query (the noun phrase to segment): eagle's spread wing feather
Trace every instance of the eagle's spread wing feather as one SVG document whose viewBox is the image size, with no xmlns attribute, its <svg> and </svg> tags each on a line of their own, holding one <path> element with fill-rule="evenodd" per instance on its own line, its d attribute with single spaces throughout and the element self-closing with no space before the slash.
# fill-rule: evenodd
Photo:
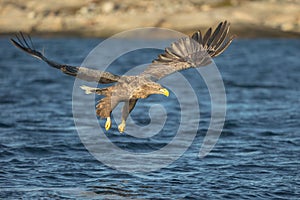
<svg viewBox="0 0 300 200">
<path fill-rule="evenodd" d="M 97 70 L 81 67 L 73 66 L 62 64 L 57 63 L 48 59 L 40 52 L 36 50 L 35 49 L 33 45 L 29 36 L 28 37 L 29 42 L 27 41 L 22 33 L 20 33 L 20 36 L 16 36 L 17 41 L 11 38 L 11 42 L 17 47 L 29 54 L 35 57 L 44 61 L 49 65 L 55 68 L 59 69 L 64 73 L 68 75 L 75 76 L 78 78 L 88 81 L 92 82 L 96 82 L 103 83 L 103 84 L 117 82 L 120 78 L 120 76 L 112 74 L 108 72 L 104 72 Z"/>
<path fill-rule="evenodd" d="M 191 37 L 182 38 L 175 42 L 171 44 L 171 46 L 166 48 L 164 53 L 159 55 L 153 62 L 142 74 L 143 75 L 148 76 L 155 80 L 158 80 L 166 76 L 175 72 L 193 67 L 205 66 L 211 63 L 211 58 L 219 55 L 229 46 L 235 36 L 228 36 L 230 24 L 226 21 L 219 24 L 213 33 L 210 27 L 203 37 L 200 31 L 195 32 Z"/>
</svg>

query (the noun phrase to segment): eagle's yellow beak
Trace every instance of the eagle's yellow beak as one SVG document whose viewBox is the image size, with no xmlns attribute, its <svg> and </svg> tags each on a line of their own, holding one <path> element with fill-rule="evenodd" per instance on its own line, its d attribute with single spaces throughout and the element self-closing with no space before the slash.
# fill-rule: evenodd
<svg viewBox="0 0 300 200">
<path fill-rule="evenodd" d="M 169 95 L 169 91 L 167 89 L 163 88 L 159 90 L 161 91 L 160 92 L 164 95 L 168 97 Z"/>
</svg>

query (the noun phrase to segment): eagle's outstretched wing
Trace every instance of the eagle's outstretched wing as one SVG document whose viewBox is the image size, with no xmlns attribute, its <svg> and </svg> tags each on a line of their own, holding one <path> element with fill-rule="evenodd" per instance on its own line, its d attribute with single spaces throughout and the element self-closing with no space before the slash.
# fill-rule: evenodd
<svg viewBox="0 0 300 200">
<path fill-rule="evenodd" d="M 40 52 L 34 49 L 31 39 L 29 36 L 27 36 L 28 40 L 27 42 L 22 32 L 21 34 L 20 32 L 20 36 L 16 35 L 17 42 L 15 39 L 11 39 L 11 42 L 17 47 L 29 54 L 35 57 L 44 61 L 49 65 L 55 68 L 59 69 L 64 73 L 72 76 L 76 76 L 77 78 L 92 82 L 96 82 L 105 84 L 110 83 L 117 82 L 120 78 L 120 76 L 112 74 L 108 72 L 104 72 L 97 70 L 87 68 L 83 67 L 73 66 L 62 64 L 60 64 L 48 59 Z"/>
<path fill-rule="evenodd" d="M 210 27 L 203 37 L 200 31 L 195 32 L 191 37 L 182 38 L 177 41 L 172 43 L 170 47 L 166 48 L 164 53 L 159 55 L 153 62 L 141 75 L 150 76 L 153 80 L 158 80 L 166 76 L 175 72 L 193 67 L 198 67 L 207 65 L 211 62 L 211 58 L 219 55 L 229 46 L 235 36 L 228 36 L 230 24 L 226 21 L 219 24 L 213 33 Z"/>
</svg>

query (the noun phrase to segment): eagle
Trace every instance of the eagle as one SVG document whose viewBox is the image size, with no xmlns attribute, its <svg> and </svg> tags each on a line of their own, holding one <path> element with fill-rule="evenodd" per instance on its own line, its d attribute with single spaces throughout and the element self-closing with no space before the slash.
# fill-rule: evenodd
<svg viewBox="0 0 300 200">
<path fill-rule="evenodd" d="M 122 76 L 81 66 L 73 66 L 65 64 L 60 64 L 47 58 L 44 54 L 34 48 L 32 41 L 29 35 L 25 36 L 21 31 L 15 38 L 10 39 L 13 44 L 18 48 L 31 55 L 45 62 L 50 66 L 59 70 L 68 75 L 90 82 L 96 82 L 100 84 L 110 84 L 110 87 L 96 88 L 85 86 L 81 86 L 87 95 L 94 93 L 103 97 L 96 103 L 96 114 L 101 118 L 106 118 L 105 129 L 110 130 L 112 122 L 111 119 L 111 114 L 115 107 L 121 102 L 125 102 L 122 109 L 121 122 L 118 126 L 119 133 L 124 133 L 126 126 L 126 120 L 130 113 L 134 108 L 138 100 L 149 97 L 150 95 L 159 94 L 169 96 L 169 91 L 160 84 L 157 81 L 173 73 L 191 68 L 206 66 L 212 62 L 211 58 L 218 56 L 230 45 L 235 36 L 229 34 L 230 22 L 224 21 L 219 23 L 215 29 L 209 28 L 203 35 L 201 31 L 197 31 L 190 37 L 183 37 L 172 43 L 169 47 L 165 48 L 165 51 L 152 61 L 143 72 L 138 75 L 132 76 Z"/>
</svg>

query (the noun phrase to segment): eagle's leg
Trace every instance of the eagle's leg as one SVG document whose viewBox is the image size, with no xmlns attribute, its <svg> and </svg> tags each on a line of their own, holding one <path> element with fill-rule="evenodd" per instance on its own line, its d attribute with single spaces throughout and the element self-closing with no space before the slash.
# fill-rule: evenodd
<svg viewBox="0 0 300 200">
<path fill-rule="evenodd" d="M 121 122 L 118 126 L 118 129 L 120 133 L 123 133 L 125 131 L 126 125 L 126 120 L 129 114 L 129 102 L 125 102 L 123 107 L 122 110 L 122 117 Z"/>
<path fill-rule="evenodd" d="M 125 102 L 125 103 L 122 110 L 122 117 L 121 122 L 118 127 L 119 132 L 122 133 L 125 131 L 126 125 L 126 121 L 128 117 L 130 112 L 132 111 L 135 106 L 137 100 L 135 99 L 130 99 L 129 101 Z"/>
<path fill-rule="evenodd" d="M 126 125 L 126 121 L 122 119 L 121 123 L 118 125 L 118 129 L 120 133 L 123 133 L 125 131 Z"/>
<path fill-rule="evenodd" d="M 105 130 L 108 131 L 111 127 L 112 124 L 111 117 L 110 118 L 113 109 L 117 106 L 119 102 L 118 99 L 107 97 L 103 98 L 105 99 L 100 100 L 100 105 L 97 105 L 97 109 L 99 109 L 99 114 L 97 113 L 99 116 L 107 118 L 106 119 L 105 126 Z M 103 109 L 102 107 L 103 105 Z M 98 113 L 98 110 L 97 111 Z M 102 112 L 104 113 L 101 113 Z"/>
<path fill-rule="evenodd" d="M 105 128 L 106 131 L 110 129 L 111 127 L 111 117 L 107 117 L 106 119 Z"/>
</svg>

